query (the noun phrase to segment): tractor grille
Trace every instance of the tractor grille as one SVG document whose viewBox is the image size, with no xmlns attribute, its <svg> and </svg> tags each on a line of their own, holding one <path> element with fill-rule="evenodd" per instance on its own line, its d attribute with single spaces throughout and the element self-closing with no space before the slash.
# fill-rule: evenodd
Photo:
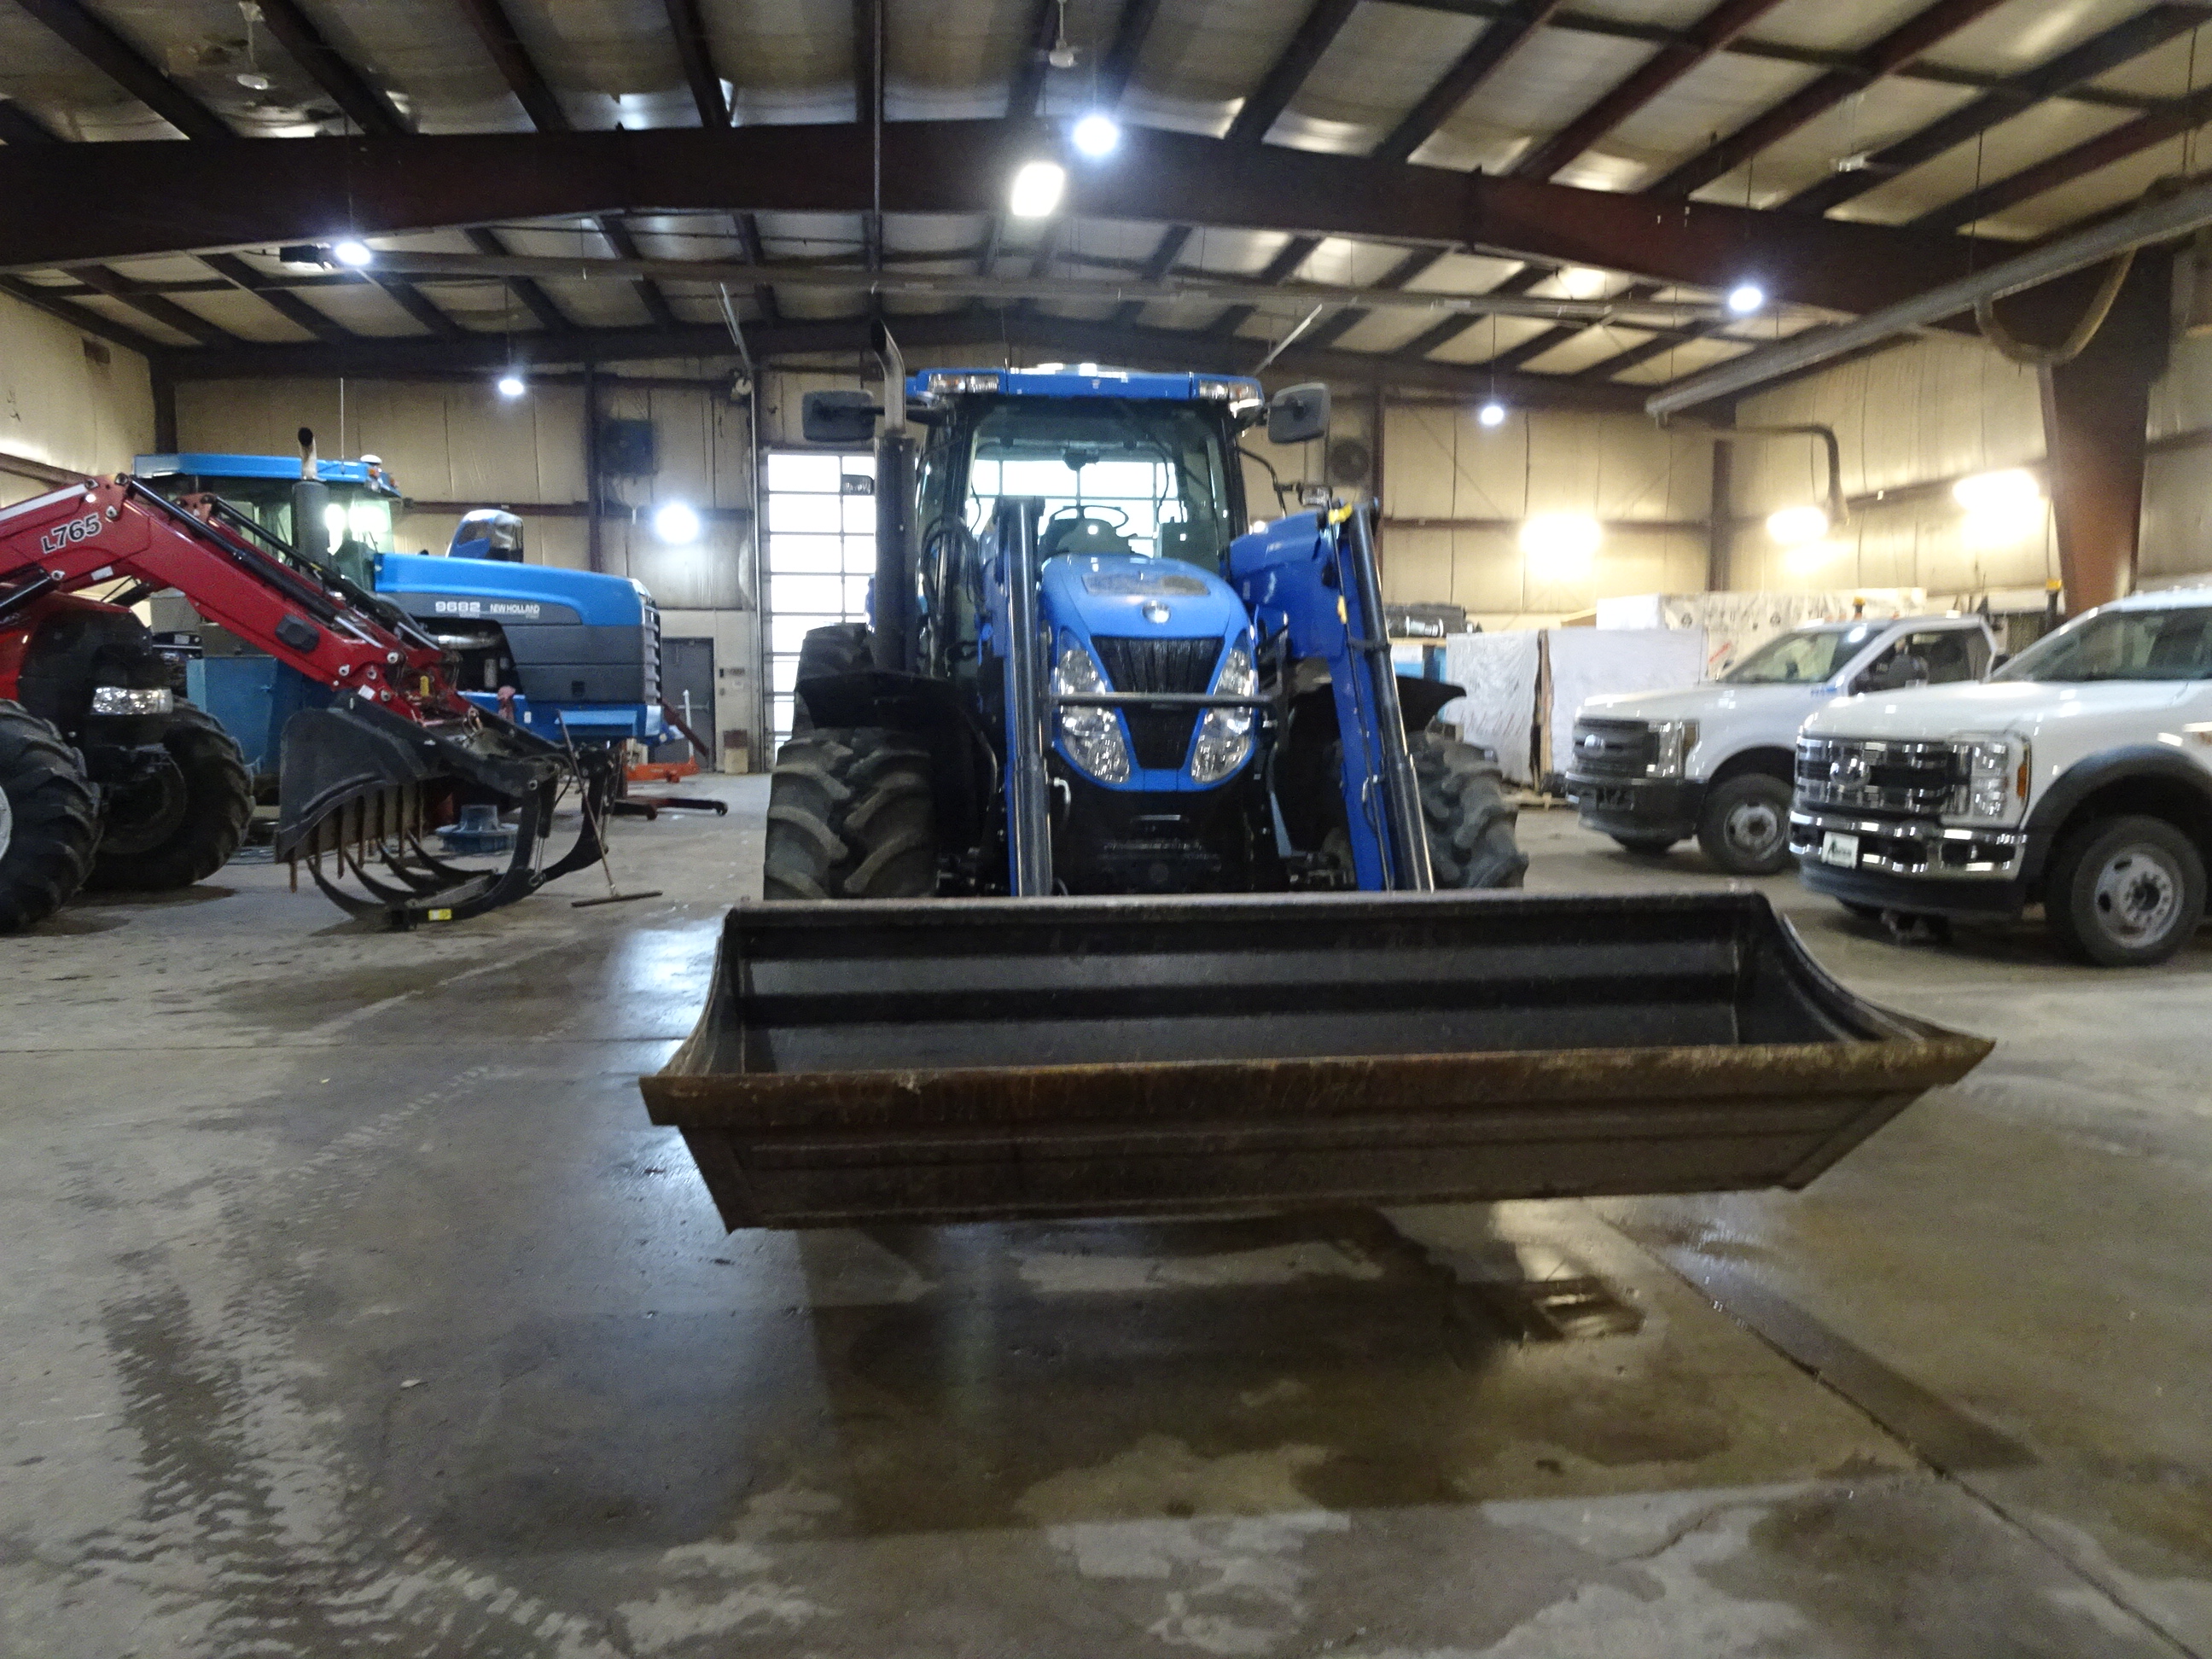
<svg viewBox="0 0 2212 1659">
<path fill-rule="evenodd" d="M 1093 643 L 1109 680 L 1115 690 L 1133 693 L 1203 693 L 1209 690 L 1222 647 L 1219 637 L 1169 639 L 1122 636 L 1094 636 Z M 1136 765 L 1145 769 L 1181 769 L 1188 749 L 1196 714 L 1188 710 L 1129 708 L 1121 711 L 1128 726 Z"/>
<path fill-rule="evenodd" d="M 641 701 L 649 708 L 656 707 L 661 702 L 661 678 L 660 675 L 662 628 L 660 614 L 656 605 L 650 599 L 640 594 L 642 617 L 641 640 L 644 657 Z"/>
<path fill-rule="evenodd" d="M 1931 818 L 1946 811 L 1960 777 L 1953 746 L 1943 742 L 1893 742 L 1802 737 L 1797 745 L 1796 782 L 1800 804 Z"/>
<path fill-rule="evenodd" d="M 1657 753 L 1654 735 L 1648 724 L 1636 720 L 1578 719 L 1573 728 L 1571 769 L 1577 775 L 1644 777 Z"/>
</svg>

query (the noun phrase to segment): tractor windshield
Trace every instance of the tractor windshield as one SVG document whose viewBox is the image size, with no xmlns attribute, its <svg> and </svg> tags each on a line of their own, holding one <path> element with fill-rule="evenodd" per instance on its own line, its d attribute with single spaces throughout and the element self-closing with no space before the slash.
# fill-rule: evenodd
<svg viewBox="0 0 2212 1659">
<path fill-rule="evenodd" d="M 1045 502 L 1040 543 L 1043 553 L 1096 552 L 1175 558 L 1218 571 L 1235 531 L 1224 439 L 1218 421 L 1190 404 L 1154 401 L 1016 398 L 1001 400 L 975 423 L 969 457 L 965 520 L 971 532 L 983 534 L 1000 496 L 1041 497 Z"/>
</svg>

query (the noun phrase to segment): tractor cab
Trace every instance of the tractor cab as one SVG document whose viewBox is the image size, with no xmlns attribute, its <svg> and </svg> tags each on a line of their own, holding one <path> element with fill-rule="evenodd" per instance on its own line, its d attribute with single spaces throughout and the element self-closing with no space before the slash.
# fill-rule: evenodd
<svg viewBox="0 0 2212 1659">
<path fill-rule="evenodd" d="M 392 550 L 395 510 L 404 501 L 398 486 L 378 457 L 368 454 L 355 460 L 319 460 L 314 482 L 320 483 L 319 526 L 295 526 L 297 501 L 311 499 L 303 491 L 302 462 L 298 457 L 209 453 L 137 455 L 132 470 L 169 500 L 201 493 L 217 495 L 283 544 L 319 546 L 340 574 L 362 589 L 373 589 L 375 556 Z M 302 538 L 295 527 L 320 532 Z"/>
</svg>

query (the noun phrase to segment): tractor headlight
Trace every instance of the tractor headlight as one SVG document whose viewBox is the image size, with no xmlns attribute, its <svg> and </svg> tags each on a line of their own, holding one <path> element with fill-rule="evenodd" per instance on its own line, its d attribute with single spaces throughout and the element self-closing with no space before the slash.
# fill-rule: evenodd
<svg viewBox="0 0 2212 1659">
<path fill-rule="evenodd" d="M 1652 723 L 1650 728 L 1653 737 L 1652 758 L 1646 766 L 1647 775 L 1675 778 L 1683 775 L 1687 757 L 1698 741 L 1698 724 L 1693 720 L 1665 720 Z"/>
<path fill-rule="evenodd" d="M 94 715 L 139 716 L 165 714 L 173 713 L 173 694 L 168 688 L 135 688 L 102 684 L 94 689 L 90 713 Z"/>
<path fill-rule="evenodd" d="M 1952 792 L 1948 816 L 1978 823 L 2002 824 L 2012 823 L 2024 805 L 2030 781 L 2030 759 L 2027 741 L 1999 735 L 1968 734 L 1951 739 L 1958 780 Z"/>
<path fill-rule="evenodd" d="M 1132 769 L 1130 754 L 1115 710 L 1103 706 L 1059 707 L 1058 728 L 1061 747 L 1079 768 L 1103 782 L 1115 785 L 1128 780 Z M 1064 643 L 1050 682 L 1053 696 L 1103 695 L 1110 689 L 1089 651 L 1080 644 Z"/>
<path fill-rule="evenodd" d="M 1253 749 L 1254 710 L 1248 708 L 1208 708 L 1201 721 L 1188 772 L 1198 784 L 1212 784 L 1228 776 L 1243 764 Z M 1228 651 L 1213 690 L 1218 696 L 1250 696 L 1256 688 L 1256 678 L 1250 653 L 1239 645 Z"/>
</svg>

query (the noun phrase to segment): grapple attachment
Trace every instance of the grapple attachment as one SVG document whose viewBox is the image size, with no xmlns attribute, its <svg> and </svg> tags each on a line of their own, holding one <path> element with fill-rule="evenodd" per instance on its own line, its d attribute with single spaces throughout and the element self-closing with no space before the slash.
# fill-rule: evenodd
<svg viewBox="0 0 2212 1659">
<path fill-rule="evenodd" d="M 1620 896 L 1478 894 L 740 905 L 729 915 L 707 1007 L 690 1039 L 642 1088 L 653 1122 L 679 1127 L 729 1228 L 1206 1212 L 1802 1186 L 1924 1091 L 1964 1076 L 1992 1045 L 1869 1005 L 1826 976 L 1759 894 L 1726 893 Z"/>
<path fill-rule="evenodd" d="M 596 860 L 614 775 L 594 750 L 579 757 L 489 714 L 425 726 L 360 701 L 295 714 L 285 729 L 275 855 L 297 870 L 303 860 L 316 886 L 350 915 L 383 916 L 395 927 L 465 919 L 514 902 L 549 881 Z M 429 853 L 424 839 L 465 803 L 495 805 L 519 813 L 514 847 L 504 867 L 471 868 Z M 573 787 L 584 808 L 574 846 L 549 865 L 541 860 L 559 799 Z"/>
</svg>

